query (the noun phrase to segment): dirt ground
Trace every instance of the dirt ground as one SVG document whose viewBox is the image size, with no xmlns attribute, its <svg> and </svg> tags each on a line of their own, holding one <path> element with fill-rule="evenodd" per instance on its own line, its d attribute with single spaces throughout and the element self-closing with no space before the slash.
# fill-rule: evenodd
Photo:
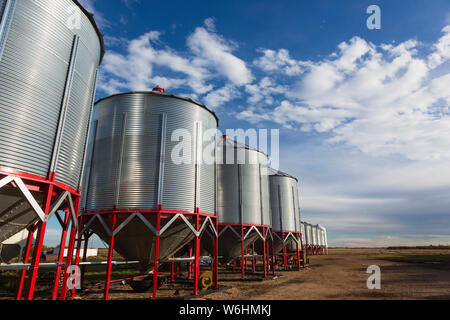
<svg viewBox="0 0 450 320">
<path fill-rule="evenodd" d="M 329 249 L 329 255 L 310 257 L 310 263 L 306 268 L 299 271 L 276 271 L 276 278 L 268 280 L 261 281 L 261 276 L 249 275 L 247 281 L 240 281 L 240 273 L 232 273 L 221 270 L 220 281 L 221 291 L 205 294 L 199 297 L 192 297 L 192 283 L 186 282 L 163 285 L 158 291 L 158 298 L 163 299 L 232 300 L 294 300 L 359 299 L 450 299 L 450 263 L 446 262 L 442 263 L 430 262 L 424 263 L 394 262 L 378 258 L 395 255 L 401 257 L 415 256 L 422 255 L 426 257 L 449 257 L 450 250 L 422 250 L 352 249 Z M 129 285 L 118 282 L 111 286 L 109 298 L 113 300 L 138 300 L 151 298 L 151 292 L 135 293 Z M 366 284 L 369 275 L 366 271 L 369 265 L 378 265 L 381 270 L 381 290 L 368 290 Z M 77 293 L 78 299 L 102 299 L 103 291 L 100 287 L 87 292 Z M 48 299 L 43 296 L 37 298 Z"/>
<path fill-rule="evenodd" d="M 337 249 L 329 251 L 329 255 L 312 257 L 309 265 L 305 270 L 294 272 L 276 272 L 281 276 L 276 279 L 262 282 L 230 282 L 226 284 L 233 287 L 228 290 L 211 294 L 201 299 L 250 300 L 254 299 L 269 300 L 273 299 L 280 300 L 352 299 L 450 299 L 450 266 L 446 266 L 393 262 L 370 258 L 371 255 L 377 254 L 396 253 L 383 249 Z M 371 265 L 378 265 L 381 269 L 381 290 L 369 290 L 366 285 L 367 279 L 370 275 L 366 273 L 367 267 Z M 400 254 L 420 254 L 420 250 L 402 250 Z"/>
</svg>

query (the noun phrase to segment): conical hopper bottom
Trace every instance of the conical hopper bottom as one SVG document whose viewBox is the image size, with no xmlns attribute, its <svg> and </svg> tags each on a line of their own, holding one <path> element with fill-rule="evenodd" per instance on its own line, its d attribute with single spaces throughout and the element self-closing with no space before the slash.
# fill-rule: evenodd
<svg viewBox="0 0 450 320">
<path fill-rule="evenodd" d="M 0 189 L 0 243 L 8 239 L 31 225 L 39 219 L 37 215 L 32 208 L 20 190 L 20 189 L 7 186 Z M 40 206 L 42 206 L 43 197 L 43 193 L 35 192 L 31 192 L 33 196 Z"/>
<path fill-rule="evenodd" d="M 230 263 L 237 258 L 241 257 L 241 239 L 231 229 L 227 229 L 220 235 L 219 240 L 219 262 L 222 264 L 226 264 Z M 244 241 L 244 249 L 252 245 L 256 240 L 260 238 L 257 232 L 252 231 L 247 237 Z M 202 252 L 206 252 L 212 255 L 213 249 L 213 240 L 208 233 L 208 240 L 202 242 Z"/>
<path fill-rule="evenodd" d="M 139 261 L 137 268 L 144 273 L 150 271 L 153 267 L 155 256 L 156 235 L 138 218 L 136 217 L 115 235 L 114 244 L 114 250 L 128 261 Z M 195 236 L 192 231 L 183 220 L 178 219 L 160 236 L 159 257 L 160 264 L 166 261 L 174 254 L 195 238 Z M 109 237 L 101 223 L 97 219 L 90 227 L 101 239 L 107 243 L 109 242 Z M 126 219 L 126 217 L 116 219 L 116 227 L 120 226 Z M 147 219 L 155 228 L 157 220 L 156 216 Z M 105 219 L 107 224 L 109 226 L 109 219 Z M 161 223 L 161 229 L 165 225 Z"/>
<path fill-rule="evenodd" d="M 283 252 L 283 241 L 278 238 L 279 237 L 274 236 L 274 254 L 279 254 Z M 289 238 L 286 242 L 285 245 L 287 250 L 297 250 L 297 245 L 294 239 L 293 238 Z"/>
</svg>

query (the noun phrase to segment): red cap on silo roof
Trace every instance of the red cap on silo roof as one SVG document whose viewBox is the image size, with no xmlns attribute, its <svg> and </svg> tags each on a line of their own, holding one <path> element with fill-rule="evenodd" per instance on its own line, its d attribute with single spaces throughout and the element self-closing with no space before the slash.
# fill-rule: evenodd
<svg viewBox="0 0 450 320">
<path fill-rule="evenodd" d="M 157 86 L 151 91 L 164 93 L 166 91 L 164 89 L 159 87 L 160 86 Z"/>
</svg>

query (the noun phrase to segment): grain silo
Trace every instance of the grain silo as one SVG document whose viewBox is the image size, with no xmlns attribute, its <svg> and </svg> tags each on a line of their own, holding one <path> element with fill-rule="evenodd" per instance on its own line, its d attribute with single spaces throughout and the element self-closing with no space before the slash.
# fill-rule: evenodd
<svg viewBox="0 0 450 320">
<path fill-rule="evenodd" d="M 306 265 L 308 252 L 307 253 L 308 244 L 306 228 L 306 222 L 302 221 L 301 222 L 301 233 L 302 245 L 303 257 Z"/>
<path fill-rule="evenodd" d="M 103 38 L 90 14 L 76 0 L 0 0 L 0 185 L 0 242 L 28 228 L 31 240 L 36 229 L 37 235 L 31 265 L 25 264 L 21 275 L 17 299 L 21 298 L 26 270 L 30 269 L 25 299 L 32 300 L 47 221 L 58 209 L 69 211 L 72 225 L 68 250 L 72 249 L 75 236 L 83 166 L 91 112 L 94 98 L 98 67 L 104 54 Z M 54 288 L 57 292 L 61 267 L 59 265 Z M 71 258 L 66 261 L 66 270 L 70 266 Z M 28 255 L 23 261 L 28 264 Z M 67 229 L 67 222 L 62 228 Z M 27 253 L 31 246 L 30 240 Z"/>
<path fill-rule="evenodd" d="M 197 294 L 200 269 L 200 237 L 207 229 L 214 235 L 211 246 L 214 254 L 215 271 L 215 283 L 217 287 L 217 230 L 215 194 L 216 189 L 215 166 L 216 132 L 218 120 L 215 114 L 204 106 L 192 100 L 165 93 L 159 86 L 150 92 L 134 92 L 118 94 L 99 100 L 95 104 L 84 178 L 86 186 L 82 204 L 83 210 L 82 222 L 84 234 L 89 228 L 109 244 L 108 268 L 105 289 L 105 300 L 108 296 L 113 248 L 126 259 L 139 261 L 138 268 L 143 273 L 153 272 L 153 298 L 156 298 L 158 270 L 160 264 L 169 262 L 173 255 L 189 243 L 194 241 L 195 257 L 188 257 L 194 264 L 194 293 Z"/>
<path fill-rule="evenodd" d="M 262 255 L 264 273 L 266 277 L 270 258 L 269 249 L 272 249 L 271 236 L 271 223 L 268 169 L 268 156 L 259 150 L 250 147 L 242 143 L 234 141 L 227 136 L 223 136 L 218 145 L 217 154 L 218 163 L 217 168 L 217 205 L 219 224 L 219 254 L 222 263 L 228 265 L 239 260 L 242 278 L 245 278 L 246 252 L 251 246 L 252 253 L 249 257 L 255 266 L 255 244 Z"/>
<path fill-rule="evenodd" d="M 288 264 L 296 263 L 299 269 L 304 264 L 301 234 L 301 222 L 299 201 L 298 188 L 298 179 L 280 171 L 276 171 L 270 175 L 269 179 L 270 183 L 270 198 L 272 217 L 272 226 L 274 238 L 274 253 L 277 257 L 281 257 L 281 265 L 287 270 Z"/>
<path fill-rule="evenodd" d="M 321 249 L 321 253 L 324 254 L 328 254 L 328 250 L 327 233 L 326 228 L 321 225 L 318 225 L 320 229 L 321 233 L 322 240 L 321 241 L 321 245 L 322 245 Z"/>
<path fill-rule="evenodd" d="M 318 241 L 317 225 L 313 225 L 311 226 L 312 240 L 312 255 L 317 255 Z"/>
<path fill-rule="evenodd" d="M 306 222 L 305 223 L 305 234 L 306 244 L 305 248 L 307 256 L 308 255 L 313 255 L 312 249 L 313 247 L 312 229 L 312 225 Z"/>
</svg>

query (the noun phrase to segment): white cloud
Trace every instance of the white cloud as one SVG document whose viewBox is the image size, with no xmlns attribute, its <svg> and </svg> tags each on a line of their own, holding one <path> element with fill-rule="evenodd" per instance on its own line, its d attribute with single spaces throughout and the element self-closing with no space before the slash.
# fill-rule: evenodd
<svg viewBox="0 0 450 320">
<path fill-rule="evenodd" d="M 198 27 L 187 39 L 187 43 L 190 53 L 180 53 L 165 45 L 161 40 L 161 33 L 157 31 L 148 32 L 135 39 L 127 42 L 115 38 L 109 39 L 112 43 L 126 45 L 126 53 L 120 53 L 110 50 L 106 53 L 102 67 L 103 74 L 100 78 L 99 88 L 110 94 L 125 90 L 149 90 L 156 85 L 172 90 L 182 88 L 192 90 L 192 95 L 201 96 L 212 107 L 217 107 L 237 97 L 235 87 L 245 85 L 252 81 L 252 75 L 245 62 L 232 54 L 236 44 L 231 43 L 215 32 L 215 26 L 213 18 L 207 18 L 205 22 L 205 27 Z M 213 85 L 213 81 L 223 82 L 224 86 L 217 88 Z"/>
<path fill-rule="evenodd" d="M 246 63 L 232 54 L 235 48 L 234 44 L 225 40 L 223 37 L 202 27 L 198 27 L 188 38 L 187 41 L 188 47 L 191 49 L 195 56 L 192 62 L 197 67 L 204 67 L 212 69 L 235 85 L 244 85 L 252 81 L 252 75 L 250 70 L 246 67 Z M 207 20 L 208 27 L 211 31 L 211 20 Z"/>
<path fill-rule="evenodd" d="M 263 56 L 259 58 L 254 60 L 253 64 L 264 71 L 269 72 L 282 72 L 289 76 L 300 75 L 303 71 L 303 66 L 308 65 L 308 63 L 294 60 L 290 56 L 288 50 L 282 49 L 276 51 L 268 49 L 262 49 L 258 51 L 263 52 Z"/>
<path fill-rule="evenodd" d="M 239 96 L 239 91 L 232 85 L 227 85 L 217 90 L 210 92 L 204 99 L 205 102 L 208 107 L 214 108 L 218 107 L 235 98 Z"/>
<path fill-rule="evenodd" d="M 443 30 L 446 34 L 433 46 L 434 52 L 430 55 L 429 60 L 429 64 L 430 68 L 435 68 L 440 65 L 445 61 L 449 59 L 450 59 L 450 24 L 443 29 Z"/>
<path fill-rule="evenodd" d="M 268 77 L 264 77 L 257 83 L 249 84 L 245 86 L 245 91 L 249 94 L 249 98 L 247 100 L 251 105 L 259 103 L 263 103 L 267 105 L 273 104 L 274 100 L 273 95 L 287 94 L 288 88 L 285 86 L 277 84 L 272 78 Z"/>
<path fill-rule="evenodd" d="M 418 42 L 411 40 L 395 45 L 383 45 L 377 46 L 357 37 L 339 45 L 337 53 L 324 60 L 312 63 L 282 101 L 274 109 L 265 109 L 250 107 L 240 113 L 238 117 L 254 123 L 261 121 L 272 121 L 289 128 L 299 128 L 304 131 L 328 132 L 333 134 L 330 142 L 347 144 L 369 154 L 384 155 L 399 154 L 412 160 L 429 160 L 450 159 L 450 74 L 434 75 L 430 66 L 436 68 L 450 59 L 450 25 L 442 30 L 444 34 L 433 47 L 433 51 L 429 56 L 419 57 Z"/>
</svg>

